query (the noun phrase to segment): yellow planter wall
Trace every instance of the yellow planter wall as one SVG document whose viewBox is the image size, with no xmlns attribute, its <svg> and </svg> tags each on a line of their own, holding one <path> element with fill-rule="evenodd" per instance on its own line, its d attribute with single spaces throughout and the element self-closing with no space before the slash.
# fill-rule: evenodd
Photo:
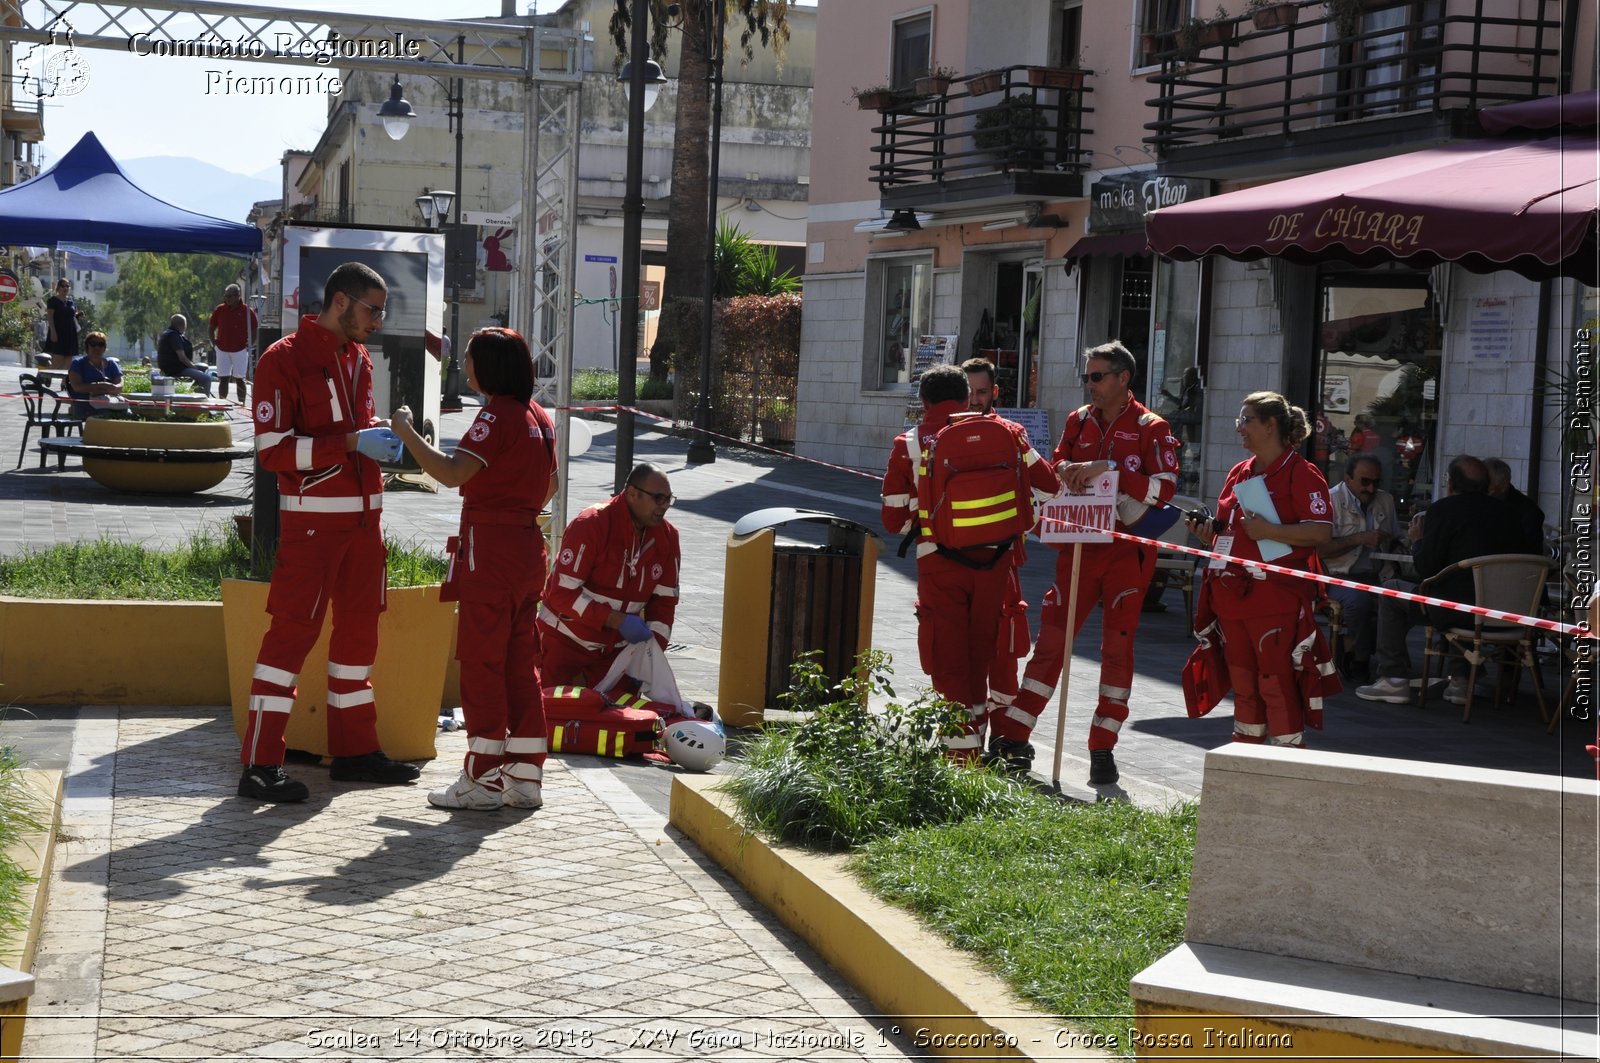
<svg viewBox="0 0 1600 1063">
<path fill-rule="evenodd" d="M 119 600 L 41 600 L 0 597 L 0 694 L 9 702 L 27 704 L 221 705 L 228 699 L 228 685 L 221 603 L 123 601 Z"/>
<path fill-rule="evenodd" d="M 381 616 L 373 682 L 382 750 L 398 760 L 432 759 L 447 665 L 454 640 L 455 603 L 440 603 L 438 585 L 388 590 L 388 608 Z M 225 579 L 223 589 L 228 685 L 236 731 L 242 739 L 248 717 L 249 688 L 257 654 L 271 618 L 266 611 L 268 583 Z M 328 752 L 325 714 L 327 649 L 332 624 L 330 616 L 316 645 L 308 655 L 299 676 L 298 694 L 285 736 L 289 748 L 326 756 Z"/>
</svg>

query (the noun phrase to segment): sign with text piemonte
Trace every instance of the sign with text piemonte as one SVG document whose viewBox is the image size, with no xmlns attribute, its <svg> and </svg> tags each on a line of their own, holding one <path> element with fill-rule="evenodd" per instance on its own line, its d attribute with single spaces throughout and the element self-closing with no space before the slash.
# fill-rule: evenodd
<svg viewBox="0 0 1600 1063">
<path fill-rule="evenodd" d="M 1108 471 L 1095 478 L 1084 494 L 1071 494 L 1064 490 L 1041 507 L 1038 527 L 1039 541 L 1048 544 L 1095 543 L 1110 542 L 1116 516 L 1118 472 Z"/>
</svg>

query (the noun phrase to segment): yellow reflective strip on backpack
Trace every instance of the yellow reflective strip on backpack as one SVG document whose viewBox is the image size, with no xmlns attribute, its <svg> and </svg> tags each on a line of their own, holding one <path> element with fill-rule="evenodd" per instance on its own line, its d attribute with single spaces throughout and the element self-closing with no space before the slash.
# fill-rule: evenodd
<svg viewBox="0 0 1600 1063">
<path fill-rule="evenodd" d="M 999 511 L 983 516 L 956 518 L 951 518 L 951 527 L 966 527 L 997 523 L 1003 521 L 1014 519 L 1018 516 L 1018 510 L 1014 507 L 1007 510 Z"/>
<path fill-rule="evenodd" d="M 951 500 L 952 509 L 974 509 L 1014 502 L 1016 498 L 1016 491 L 1007 491 L 987 498 L 968 500 Z"/>
<path fill-rule="evenodd" d="M 564 729 L 562 725 L 557 725 L 552 729 L 550 739 L 550 750 L 553 752 L 561 752 Z"/>
<path fill-rule="evenodd" d="M 618 731 L 615 735 L 614 748 L 614 757 L 621 758 L 625 756 L 625 742 L 626 736 L 622 731 Z"/>
<path fill-rule="evenodd" d="M 597 755 L 606 756 L 606 730 L 603 728 L 597 732 L 597 738 L 595 751 Z"/>
</svg>

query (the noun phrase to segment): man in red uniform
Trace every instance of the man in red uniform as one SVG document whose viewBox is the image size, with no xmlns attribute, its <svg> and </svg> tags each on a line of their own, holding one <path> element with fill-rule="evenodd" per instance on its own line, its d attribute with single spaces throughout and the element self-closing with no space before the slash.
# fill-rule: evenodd
<svg viewBox="0 0 1600 1063">
<path fill-rule="evenodd" d="M 621 494 L 586 509 L 570 522 L 545 587 L 537 621 L 541 645 L 540 677 L 545 686 L 599 684 L 624 646 L 654 637 L 663 651 L 667 647 L 676 610 L 680 559 L 678 531 L 664 518 L 673 501 L 670 482 L 658 466 L 642 462 L 631 471 Z"/>
<path fill-rule="evenodd" d="M 243 304 L 239 284 L 229 284 L 225 290 L 224 301 L 213 310 L 210 319 L 210 337 L 213 345 L 218 377 L 220 381 L 219 398 L 227 399 L 229 380 L 237 384 L 239 404 L 247 405 L 246 382 L 249 376 L 249 358 L 258 326 L 258 320 L 253 309 Z"/>
<path fill-rule="evenodd" d="M 370 674 L 377 647 L 378 618 L 385 606 L 385 550 L 379 528 L 383 485 L 377 458 L 396 459 L 401 448 L 399 438 L 374 417 L 371 358 L 362 343 L 381 327 L 388 293 L 384 280 L 365 264 L 347 263 L 334 270 L 327 281 L 321 314 L 303 317 L 300 328 L 265 351 L 259 365 L 255 421 L 257 459 L 265 470 L 276 473 L 280 497 L 281 536 L 267 604 L 272 620 L 259 652 L 251 686 L 249 720 L 241 752 L 244 771 L 238 794 L 266 801 L 302 801 L 308 788 L 284 773 L 285 729 L 294 701 L 299 670 L 318 637 L 331 600 L 334 624 L 329 645 L 327 721 L 333 780 L 409 784 L 421 774 L 415 766 L 392 761 L 379 750 Z"/>
<path fill-rule="evenodd" d="M 974 567 L 995 561 L 996 547 L 979 547 L 966 552 L 969 565 L 940 552 L 927 525 L 918 523 L 917 481 L 926 471 L 923 466 L 926 444 L 958 414 L 968 411 L 968 383 L 961 366 L 936 365 L 923 372 L 919 388 L 925 416 L 917 428 L 895 438 L 882 487 L 882 524 L 888 532 L 905 535 L 917 529 L 918 600 L 916 606 L 920 663 L 938 694 L 966 708 L 969 718 L 963 735 L 943 739 L 950 756 L 961 759 L 977 758 L 982 747 L 982 731 L 988 711 L 990 674 L 995 661 L 1006 604 L 1014 599 L 1012 562 L 1001 557 L 1002 569 Z M 1019 454 L 1035 496 L 1052 497 L 1060 487 L 1054 474 L 1033 449 L 1021 427 L 1002 421 L 1014 430 Z"/>
<path fill-rule="evenodd" d="M 1133 398 L 1129 386 L 1137 366 L 1132 355 L 1120 342 L 1114 341 L 1088 350 L 1083 380 L 1090 402 L 1069 415 L 1053 456 L 1057 473 L 1070 491 L 1082 491 L 1095 477 L 1113 468 L 1119 472 L 1116 530 L 1125 532 L 1153 505 L 1169 502 L 1176 491 L 1179 445 L 1167 422 Z M 1109 785 L 1119 778 L 1112 750 L 1127 714 L 1134 665 L 1133 641 L 1147 589 L 1155 570 L 1156 549 L 1122 540 L 1082 546 L 1074 622 L 1079 630 L 1096 603 L 1102 607 L 1101 673 L 1096 711 L 1089 730 L 1090 785 Z M 1072 550 L 1058 553 L 1055 582 L 1044 598 L 1039 635 L 1013 707 L 994 722 L 994 734 L 1009 742 L 1026 741 L 1053 694 L 1063 666 L 1066 638 L 1066 596 L 1072 580 Z"/>
<path fill-rule="evenodd" d="M 1003 568 L 1007 585 L 995 655 L 989 674 L 985 719 L 986 723 L 1003 716 L 1012 705 L 1019 690 L 1020 663 L 1032 646 L 1027 617 L 1027 603 L 1023 597 L 1018 573 L 1025 560 L 1024 544 L 1020 541 L 1010 552 L 1010 563 Z M 969 384 L 969 412 L 995 416 L 995 367 L 988 359 L 972 358 L 961 364 Z M 992 744 L 984 758 L 987 763 L 1002 763 L 1009 771 L 1024 772 L 1032 767 L 1032 746 L 1025 742 L 1011 748 L 1008 755 L 998 748 L 1002 741 Z"/>
</svg>

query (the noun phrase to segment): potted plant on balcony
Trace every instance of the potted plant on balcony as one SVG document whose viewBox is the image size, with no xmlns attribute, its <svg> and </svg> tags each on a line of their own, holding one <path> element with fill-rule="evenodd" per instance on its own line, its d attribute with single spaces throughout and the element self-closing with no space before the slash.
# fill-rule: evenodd
<svg viewBox="0 0 1600 1063">
<path fill-rule="evenodd" d="M 869 110 L 882 111 L 894 106 L 905 99 L 904 94 L 886 82 L 863 88 L 852 88 L 852 94 L 860 110 Z"/>
<path fill-rule="evenodd" d="M 1001 90 L 1005 84 L 1006 71 L 1002 69 L 990 69 L 971 77 L 968 82 L 969 93 L 973 96 L 987 95 Z"/>
<path fill-rule="evenodd" d="M 1183 58 L 1192 60 L 1204 49 L 1218 46 L 1232 40 L 1237 35 L 1237 22 L 1232 19 L 1220 4 L 1211 18 L 1192 18 L 1180 25 L 1175 34 L 1177 50 Z"/>
<path fill-rule="evenodd" d="M 1080 58 L 1074 55 L 1063 66 L 1055 67 L 1031 66 L 1027 68 L 1028 84 L 1033 87 L 1051 88 L 1072 91 L 1076 91 L 1082 88 L 1087 71 L 1082 68 Z"/>
<path fill-rule="evenodd" d="M 1046 123 L 1043 115 L 1027 96 L 1007 96 L 999 104 L 978 113 L 974 125 L 973 143 L 979 150 L 987 152 L 1004 168 L 1032 169 L 1039 160 L 1046 141 L 1041 129 Z"/>
<path fill-rule="evenodd" d="M 1338 37 L 1347 38 L 1356 36 L 1360 32 L 1365 0 L 1324 0 L 1324 7 Z"/>
<path fill-rule="evenodd" d="M 954 69 L 942 66 L 936 66 L 927 75 L 917 78 L 914 83 L 914 91 L 919 97 L 942 96 L 947 93 L 951 84 L 959 75 Z"/>
<path fill-rule="evenodd" d="M 1251 18 L 1256 29 L 1261 30 L 1277 29 L 1296 24 L 1299 17 L 1299 4 L 1293 0 L 1248 0 L 1245 11 Z"/>
</svg>

